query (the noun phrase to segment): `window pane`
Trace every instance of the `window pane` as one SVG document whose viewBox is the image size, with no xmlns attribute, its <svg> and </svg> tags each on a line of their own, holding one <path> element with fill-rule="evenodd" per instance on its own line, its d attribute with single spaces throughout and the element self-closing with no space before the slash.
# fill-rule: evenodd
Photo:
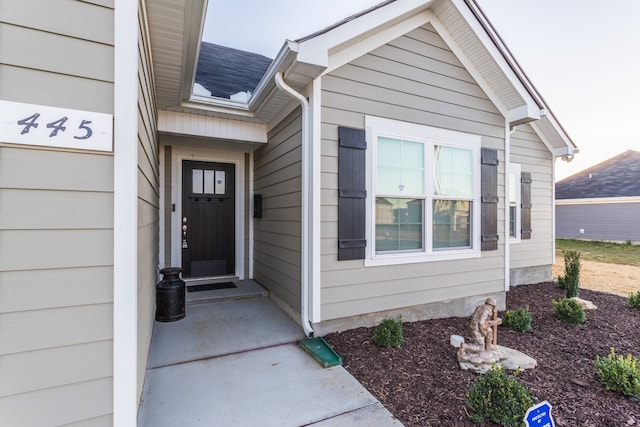
<svg viewBox="0 0 640 427">
<path fill-rule="evenodd" d="M 509 200 L 511 204 L 516 204 L 517 202 L 517 197 L 516 178 L 515 174 L 511 173 L 509 175 Z"/>
<path fill-rule="evenodd" d="M 387 195 L 423 195 L 425 191 L 424 184 L 425 179 L 424 172 L 424 144 L 416 142 L 390 138 L 378 137 L 377 154 L 378 156 L 377 193 Z"/>
<path fill-rule="evenodd" d="M 225 171 L 215 171 L 215 194 L 222 195 L 224 195 L 226 190 L 226 178 Z"/>
<path fill-rule="evenodd" d="M 423 247 L 423 201 L 420 199 L 409 199 L 378 197 L 376 199 L 376 242 L 375 249 L 377 253 L 391 251 L 421 250 Z"/>
<path fill-rule="evenodd" d="M 434 194 L 455 197 L 473 198 L 473 155 L 472 150 L 452 147 L 439 146 L 435 146 L 434 153 L 434 163 L 435 167 L 434 176 Z"/>
<path fill-rule="evenodd" d="M 215 193 L 214 192 L 214 171 L 212 170 L 205 170 L 204 173 L 204 193 L 211 194 Z"/>
<path fill-rule="evenodd" d="M 203 170 L 201 169 L 193 169 L 192 172 L 192 193 L 203 193 Z"/>
<path fill-rule="evenodd" d="M 433 200 L 433 249 L 454 248 L 466 248 L 471 247 L 471 207 L 472 203 L 468 201 Z"/>
<path fill-rule="evenodd" d="M 510 237 L 516 237 L 516 206 L 510 206 L 509 211 L 509 233 Z"/>
</svg>

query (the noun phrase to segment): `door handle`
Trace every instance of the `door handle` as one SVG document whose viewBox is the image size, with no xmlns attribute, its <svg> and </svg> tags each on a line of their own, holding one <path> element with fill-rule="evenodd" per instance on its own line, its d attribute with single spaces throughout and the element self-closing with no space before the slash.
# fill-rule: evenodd
<svg viewBox="0 0 640 427">
<path fill-rule="evenodd" d="M 187 217 L 183 217 L 182 222 L 183 222 L 182 229 L 182 249 L 186 249 L 188 248 L 187 235 L 187 228 L 188 230 L 187 221 Z"/>
</svg>

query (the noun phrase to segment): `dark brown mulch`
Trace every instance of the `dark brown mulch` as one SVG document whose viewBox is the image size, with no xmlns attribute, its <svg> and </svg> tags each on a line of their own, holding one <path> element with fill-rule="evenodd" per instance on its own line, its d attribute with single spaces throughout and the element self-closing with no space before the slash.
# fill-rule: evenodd
<svg viewBox="0 0 640 427">
<path fill-rule="evenodd" d="M 521 372 L 518 377 L 539 401 L 546 400 L 553 406 L 552 414 L 557 426 L 577 426 L 592 427 L 640 425 L 640 402 L 606 390 L 602 386 L 594 367 L 596 356 L 607 356 L 613 346 L 618 354 L 640 357 L 639 311 L 630 307 L 625 297 L 582 289 L 579 297 L 592 301 L 599 309 L 587 312 L 587 323 L 574 325 L 555 318 L 552 300 L 564 297 L 564 293 L 554 282 L 513 287 L 507 296 L 507 309 L 528 307 L 532 315 L 532 330 L 525 333 L 516 332 L 501 326 L 498 333 L 498 343 L 524 352 L 539 361 L 535 370 Z M 465 411 L 465 395 L 476 376 L 473 372 L 459 370 L 455 349 L 448 343 L 452 334 L 468 337 L 469 318 L 449 318 L 403 324 L 405 342 L 401 348 L 383 349 L 372 343 L 373 328 L 361 328 L 328 335 L 325 338 L 343 358 L 343 365 L 352 374 L 406 426 L 478 426 L 470 421 Z"/>
</svg>

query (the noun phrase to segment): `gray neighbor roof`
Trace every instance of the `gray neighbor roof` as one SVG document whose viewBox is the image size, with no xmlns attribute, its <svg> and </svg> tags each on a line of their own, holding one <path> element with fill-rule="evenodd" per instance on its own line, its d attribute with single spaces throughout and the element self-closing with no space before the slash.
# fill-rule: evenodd
<svg viewBox="0 0 640 427">
<path fill-rule="evenodd" d="M 584 199 L 618 197 L 631 197 L 640 196 L 640 151 L 629 150 L 616 156 L 564 179 L 556 183 L 556 199 Z"/>
<path fill-rule="evenodd" d="M 253 91 L 258 84 L 273 60 L 262 55 L 213 44 L 203 41 L 201 44 L 196 73 L 195 82 L 200 84 L 210 91 L 213 97 L 227 98 L 240 92 Z"/>
</svg>

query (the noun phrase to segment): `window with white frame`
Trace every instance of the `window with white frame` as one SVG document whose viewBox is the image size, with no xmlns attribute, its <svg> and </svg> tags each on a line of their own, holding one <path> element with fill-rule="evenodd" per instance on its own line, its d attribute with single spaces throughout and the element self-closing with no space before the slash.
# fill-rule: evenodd
<svg viewBox="0 0 640 427">
<path fill-rule="evenodd" d="M 369 206 L 368 224 L 367 228 L 371 245 L 367 245 L 368 259 L 374 263 L 389 263 L 418 262 L 439 259 L 453 259 L 479 255 L 479 204 L 480 177 L 479 168 L 480 136 L 375 117 L 366 117 L 366 128 L 369 151 L 368 156 L 372 175 L 368 181 Z"/>
<path fill-rule="evenodd" d="M 509 201 L 509 213 L 508 217 L 509 225 L 509 238 L 517 242 L 520 238 L 520 230 L 521 226 L 520 221 L 521 197 L 521 187 L 520 183 L 521 169 L 521 165 L 513 163 L 509 165 L 508 183 Z"/>
</svg>

